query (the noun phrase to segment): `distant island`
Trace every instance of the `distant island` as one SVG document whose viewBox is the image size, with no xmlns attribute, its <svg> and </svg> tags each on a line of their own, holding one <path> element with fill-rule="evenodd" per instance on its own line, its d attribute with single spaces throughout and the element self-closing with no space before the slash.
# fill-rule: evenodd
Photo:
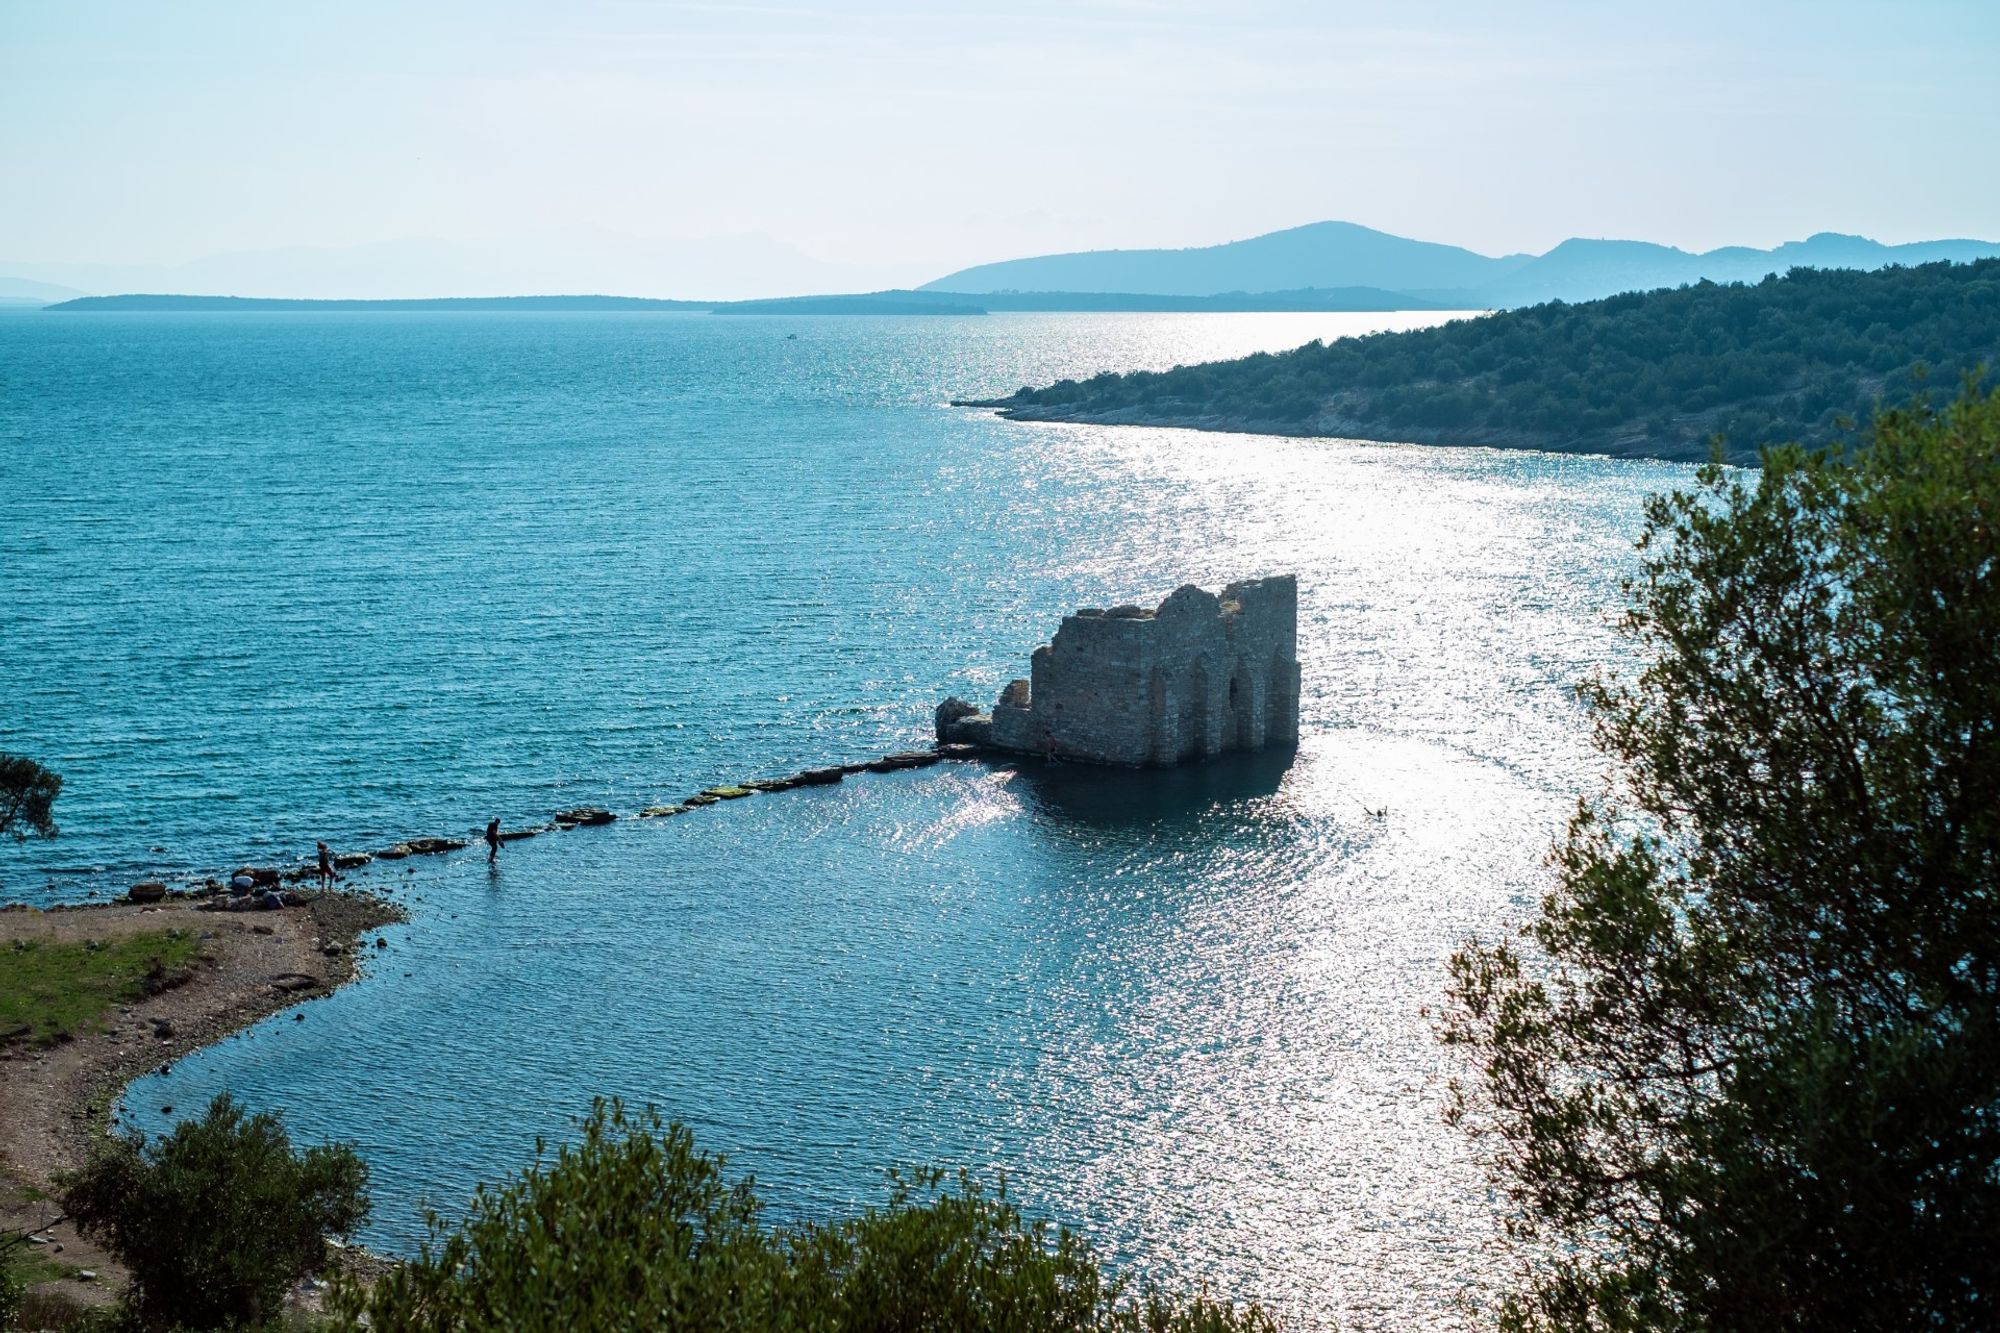
<svg viewBox="0 0 2000 1333">
<path fill-rule="evenodd" d="M 1678 460 L 1703 460 L 1719 434 L 1732 461 L 1754 461 L 1760 446 L 1787 440 L 1823 445 L 1841 436 L 1843 420 L 1864 423 L 1878 404 L 1904 402 L 1929 383 L 1951 394 L 1961 376 L 2000 362 L 2000 259 L 1869 271 L 1803 269 L 1753 284 L 1704 283 L 1573 304 L 1554 302 L 1408 332 L 1384 333 L 1160 372 L 1110 373 L 961 406 L 995 407 L 1011 419 L 1184 426 L 1202 429 L 1521 448 Z"/>
<path fill-rule="evenodd" d="M 595 295 L 571 296 L 525 296 L 412 299 L 316 299 L 256 298 L 204 295 L 126 294 L 83 297 L 45 306 L 46 310 L 69 312 L 134 311 L 185 312 L 241 312 L 454 311 L 602 311 L 643 310 L 704 312 L 713 307 L 707 302 Z"/>
<path fill-rule="evenodd" d="M 1239 291 L 1199 297 L 1107 292 L 1011 292 L 970 294 L 922 289 L 713 302 L 592 295 L 408 299 L 299 299 L 188 295 L 136 294 L 76 298 L 43 308 L 63 312 L 148 311 L 171 312 L 462 311 L 507 312 L 582 311 L 654 311 L 749 315 L 981 315 L 991 312 L 1377 312 L 1442 308 L 1371 286 L 1248 293 Z"/>
</svg>

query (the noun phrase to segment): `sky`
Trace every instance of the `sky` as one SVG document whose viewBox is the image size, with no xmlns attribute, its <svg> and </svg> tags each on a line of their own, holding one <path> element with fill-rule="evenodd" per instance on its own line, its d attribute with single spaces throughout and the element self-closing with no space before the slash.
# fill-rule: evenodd
<svg viewBox="0 0 2000 1333">
<path fill-rule="evenodd" d="M 340 280 L 381 287 L 505 268 L 524 291 L 614 260 L 654 285 L 703 280 L 733 289 L 639 294 L 753 295 L 759 272 L 786 291 L 919 282 L 972 263 L 1072 249 L 1209 244 L 1330 218 L 1496 254 L 1544 250 L 1570 235 L 1626 237 L 1701 249 L 1848 230 L 1892 242 L 1952 236 L 2000 237 L 1999 3 L 1990 0 L 1626 3 L 1282 3 L 1136 0 L 996 5 L 884 2 L 747 4 L 572 0 L 561 3 L 142 3 L 0 0 L 0 276 L 133 274 L 248 252 L 286 252 L 185 271 L 283 283 L 320 248 L 356 248 Z"/>
</svg>

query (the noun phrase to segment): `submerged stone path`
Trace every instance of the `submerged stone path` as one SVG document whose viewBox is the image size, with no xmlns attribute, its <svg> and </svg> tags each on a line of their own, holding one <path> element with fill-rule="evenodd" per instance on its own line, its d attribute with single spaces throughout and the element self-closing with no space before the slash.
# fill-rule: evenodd
<svg viewBox="0 0 2000 1333">
<path fill-rule="evenodd" d="M 901 751 L 870 760 L 801 770 L 786 777 L 752 780 L 709 787 L 676 803 L 650 805 L 637 812 L 637 818 L 654 819 L 679 816 L 710 805 L 760 794 L 835 784 L 858 773 L 885 773 L 928 766 L 947 760 L 973 760 L 989 753 L 982 746 L 947 743 L 924 749 Z M 474 837 L 425 836 L 408 838 L 372 852 L 349 852 L 333 857 L 336 871 L 356 870 L 373 863 L 464 850 L 478 840 Z M 512 842 L 556 832 L 615 823 L 621 816 L 601 806 L 582 806 L 557 812 L 546 822 L 500 832 L 502 842 Z M 229 894 L 226 881 L 208 876 L 191 889 L 167 890 L 162 880 L 150 879 L 134 885 L 128 897 L 133 901 L 156 901 L 165 895 L 180 898 Z M 230 878 L 247 877 L 259 888 L 316 878 L 317 864 L 304 861 L 287 869 L 246 865 L 231 873 Z"/>
</svg>

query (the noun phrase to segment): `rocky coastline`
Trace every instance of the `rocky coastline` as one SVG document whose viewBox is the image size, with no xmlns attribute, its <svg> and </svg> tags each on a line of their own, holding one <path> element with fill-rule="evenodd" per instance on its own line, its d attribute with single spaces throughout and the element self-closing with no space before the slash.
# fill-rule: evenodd
<svg viewBox="0 0 2000 1333">
<path fill-rule="evenodd" d="M 1502 449 L 1695 463 L 1707 462 L 1711 451 L 1704 435 L 1700 443 L 1657 439 L 1643 431 L 1565 436 L 1480 426 L 1437 428 L 1399 425 L 1391 427 L 1358 418 L 1328 415 L 1307 422 L 1268 420 L 1206 412 L 1192 406 L 1167 403 L 1152 409 L 1129 407 L 1100 411 L 1057 405 L 1027 404 L 1010 399 L 954 400 L 950 406 L 990 410 L 1006 420 L 1030 423 L 1143 426 L 1283 437 Z"/>
</svg>

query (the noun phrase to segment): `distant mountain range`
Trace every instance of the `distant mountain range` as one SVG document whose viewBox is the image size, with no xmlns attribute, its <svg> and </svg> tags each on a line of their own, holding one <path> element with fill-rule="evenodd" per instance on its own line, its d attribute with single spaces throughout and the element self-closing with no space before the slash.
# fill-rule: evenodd
<svg viewBox="0 0 2000 1333">
<path fill-rule="evenodd" d="M 1824 233 L 1773 248 L 1727 247 L 1698 254 L 1641 241 L 1570 239 L 1541 255 L 1486 256 L 1461 247 L 1405 238 L 1350 223 L 1328 221 L 1223 244 L 1185 249 L 1091 251 L 1011 260 L 961 269 L 915 288 L 867 289 L 868 270 L 820 264 L 764 236 L 671 243 L 599 232 L 547 234 L 479 242 L 413 240 L 331 249 L 303 248 L 222 255 L 177 266 L 1 265 L 0 304 L 55 303 L 88 291 L 218 294 L 177 300 L 210 302 L 206 309 L 271 309 L 224 298 L 351 301 L 357 291 L 402 302 L 368 301 L 367 308 L 417 308 L 472 298 L 507 298 L 508 291 L 633 292 L 659 308 L 707 309 L 725 313 L 959 314 L 1006 310 L 1098 310 L 1380 311 L 1398 309 L 1501 309 L 1711 281 L 1753 281 L 1797 267 L 1863 270 L 2000 256 L 2000 242 L 1950 239 L 1889 246 L 1858 236 Z M 162 308 L 160 297 L 116 297 L 117 309 Z M 751 294 L 751 300 L 687 300 L 720 290 Z M 531 301 L 616 301 L 628 298 L 534 297 Z M 76 308 L 107 308 L 109 297 Z"/>
<path fill-rule="evenodd" d="M 1404 238 L 1346 222 L 1322 222 L 1219 245 L 1175 250 L 1113 250 L 1051 255 L 976 266 L 943 276 L 919 289 L 972 295 L 1007 292 L 1096 291 L 1187 296 L 1362 286 L 1395 291 L 1423 306 L 1464 309 L 1509 308 L 1556 299 L 1575 301 L 1699 281 L 1753 281 L 1797 267 L 1868 269 L 1946 259 L 1961 262 L 2000 255 L 2000 242 L 1953 239 L 1889 246 L 1861 237 L 1826 232 L 1767 250 L 1732 246 L 1698 254 L 1641 241 L 1570 239 L 1541 255 L 1485 256 L 1464 248 Z"/>
<path fill-rule="evenodd" d="M 20 278 L 0 277 L 0 305 L 45 305 L 82 296 L 84 293 L 76 289 L 55 284 Z"/>
</svg>

